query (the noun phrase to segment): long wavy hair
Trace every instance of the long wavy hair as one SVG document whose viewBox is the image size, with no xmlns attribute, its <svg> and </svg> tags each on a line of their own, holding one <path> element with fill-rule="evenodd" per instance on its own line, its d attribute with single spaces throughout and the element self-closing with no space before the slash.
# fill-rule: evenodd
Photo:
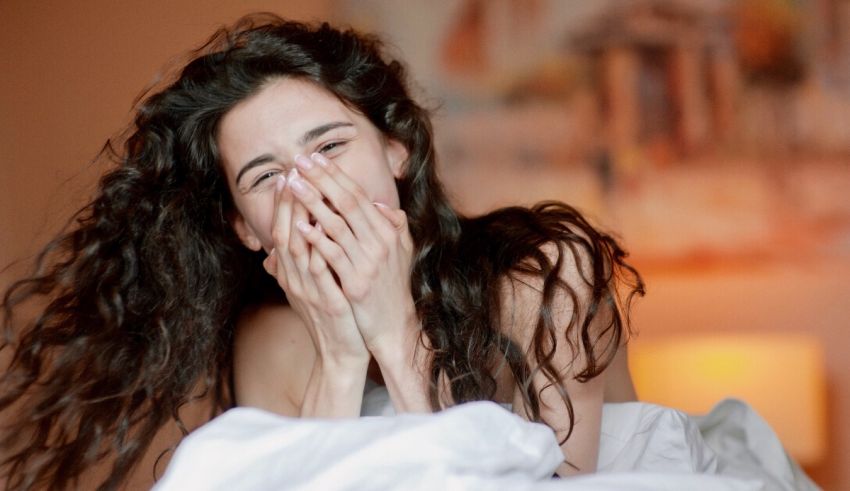
<svg viewBox="0 0 850 491">
<path fill-rule="evenodd" d="M 415 245 L 411 293 L 433 357 L 430 395 L 433 407 L 495 397 L 494 356 L 507 361 L 533 419 L 540 420 L 539 392 L 531 378 L 542 372 L 551 383 L 563 388 L 562 376 L 551 362 L 559 342 L 584 351 L 586 363 L 575 378 L 584 382 L 603 372 L 628 330 L 628 302 L 644 289 L 638 273 L 624 262 L 625 253 L 612 238 L 593 229 L 575 209 L 553 201 L 530 208 L 506 208 L 481 217 L 465 218 L 453 210 L 436 175 L 433 135 L 428 112 L 411 98 L 402 63 L 388 59 L 378 38 L 349 30 L 287 21 L 267 13 L 244 17 L 231 28 L 217 31 L 163 90 L 141 98 L 135 119 L 119 145 L 109 141 L 100 155 L 113 161 L 113 168 L 101 179 L 96 197 L 74 215 L 70 225 L 38 255 L 32 275 L 12 284 L 3 297 L 4 349 L 11 349 L 9 365 L 0 382 L 0 409 L 6 413 L 0 465 L 8 487 L 18 489 L 38 487 L 63 488 L 76 484 L 84 470 L 104 461 L 112 466 L 100 489 L 117 489 L 147 450 L 156 432 L 171 420 L 183 428 L 178 410 L 193 398 L 210 397 L 214 402 L 212 416 L 232 406 L 232 343 L 236 319 L 247 304 L 282 296 L 278 286 L 261 268 L 262 254 L 251 253 L 240 244 L 229 222 L 235 211 L 220 165 L 216 140 L 219 121 L 231 108 L 277 77 L 292 77 L 314 82 L 366 117 L 387 136 L 402 142 L 410 152 L 406 170 L 396 182 Z M 519 276 L 539 278 L 541 300 L 531 353 L 523 353 L 516 342 L 500 333 L 500 279 Z M 581 259 L 582 279 L 593 293 L 585 303 L 558 275 L 567 254 Z M 576 307 L 568 325 L 553 325 L 552 304 L 558 295 L 566 295 Z M 543 252 L 546 244 L 557 244 L 557 258 Z M 601 330 L 591 326 L 601 313 L 607 321 Z M 572 417 L 569 393 L 559 391 Z M 440 394 L 441 380 L 448 381 L 449 395 Z"/>
</svg>

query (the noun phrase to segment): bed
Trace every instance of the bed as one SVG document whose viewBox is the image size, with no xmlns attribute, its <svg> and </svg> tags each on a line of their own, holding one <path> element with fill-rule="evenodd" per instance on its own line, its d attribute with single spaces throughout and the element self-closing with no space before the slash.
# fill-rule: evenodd
<svg viewBox="0 0 850 491">
<path fill-rule="evenodd" d="M 563 458 L 552 431 L 544 425 L 530 423 L 492 402 L 478 402 L 461 405 L 435 414 L 405 414 L 394 417 L 385 388 L 375 386 L 364 399 L 364 416 L 355 420 L 306 420 L 283 417 L 254 408 L 235 408 L 210 421 L 183 440 L 155 489 L 159 491 L 192 489 L 251 490 L 309 489 L 328 490 L 431 490 L 435 489 L 480 490 L 742 490 L 819 490 L 786 453 L 770 427 L 744 402 L 733 399 L 721 400 L 708 415 L 694 417 L 670 408 L 639 402 L 604 405 L 598 473 L 573 478 L 551 479 L 554 470 Z"/>
</svg>

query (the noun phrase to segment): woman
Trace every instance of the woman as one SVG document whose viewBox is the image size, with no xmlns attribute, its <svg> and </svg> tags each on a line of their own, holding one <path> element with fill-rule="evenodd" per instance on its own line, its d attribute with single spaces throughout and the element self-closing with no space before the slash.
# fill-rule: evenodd
<svg viewBox="0 0 850 491">
<path fill-rule="evenodd" d="M 112 463 L 104 489 L 118 487 L 145 451 L 159 428 L 172 419 L 182 426 L 178 412 L 185 403 L 209 394 L 218 412 L 236 404 L 252 405 L 292 416 L 357 416 L 367 376 L 384 382 L 397 411 L 431 411 L 467 401 L 487 399 L 511 403 L 515 412 L 553 427 L 566 455 L 558 474 L 594 471 L 603 400 L 634 400 L 624 350 L 630 299 L 644 287 L 615 241 L 593 229 L 576 210 L 559 203 L 498 210 L 482 217 L 463 217 L 452 209 L 436 176 L 431 126 L 427 113 L 410 98 L 400 62 L 382 58 L 380 42 L 373 37 L 261 15 L 241 19 L 231 30 L 218 32 L 197 52 L 171 85 L 143 101 L 121 151 L 106 147 L 117 165 L 102 178 L 96 197 L 76 215 L 76 225 L 49 244 L 37 259 L 35 274 L 12 285 L 4 297 L 5 345 L 13 347 L 12 363 L 3 378 L 0 405 L 14 429 L 3 434 L 3 470 L 10 488 L 67 487 L 96 462 Z"/>
</svg>

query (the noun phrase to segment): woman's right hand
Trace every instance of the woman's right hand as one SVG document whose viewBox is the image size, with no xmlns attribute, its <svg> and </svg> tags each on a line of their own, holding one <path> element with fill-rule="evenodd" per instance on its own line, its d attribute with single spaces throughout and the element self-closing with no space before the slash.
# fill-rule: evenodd
<svg viewBox="0 0 850 491">
<path fill-rule="evenodd" d="M 272 234 L 275 246 L 263 264 L 267 272 L 275 277 L 286 295 L 288 303 L 306 324 L 321 360 L 325 364 L 344 366 L 368 364 L 370 354 L 357 327 L 352 309 L 323 257 L 309 246 L 305 238 L 295 228 L 298 221 L 309 222 L 307 209 L 293 197 L 292 191 L 283 176 L 278 175 L 275 196 L 275 211 Z"/>
</svg>

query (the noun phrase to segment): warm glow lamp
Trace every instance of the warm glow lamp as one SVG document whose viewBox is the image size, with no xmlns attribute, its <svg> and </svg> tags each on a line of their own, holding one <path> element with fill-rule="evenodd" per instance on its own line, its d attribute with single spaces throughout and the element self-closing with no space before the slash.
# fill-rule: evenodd
<svg viewBox="0 0 850 491">
<path fill-rule="evenodd" d="M 817 339 L 804 335 L 760 334 L 756 335 L 710 335 L 679 337 L 671 339 L 636 339 L 630 346 L 630 364 L 639 398 L 644 401 L 676 408 L 691 414 L 704 414 L 723 398 L 733 397 L 746 401 L 771 425 L 791 456 L 804 465 L 816 464 L 824 456 L 826 444 L 826 401 L 823 351 Z"/>
</svg>

